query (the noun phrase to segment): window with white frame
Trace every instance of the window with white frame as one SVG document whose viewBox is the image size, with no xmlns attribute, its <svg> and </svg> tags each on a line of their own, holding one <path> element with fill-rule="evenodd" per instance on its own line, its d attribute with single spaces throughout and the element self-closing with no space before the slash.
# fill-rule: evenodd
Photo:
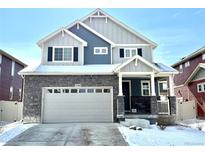
<svg viewBox="0 0 205 154">
<path fill-rule="evenodd" d="M 125 58 L 129 58 L 134 56 L 137 55 L 137 48 L 125 48 L 124 51 L 124 56 Z"/>
<path fill-rule="evenodd" d="M 186 61 L 188 62 L 185 62 L 185 67 L 189 67 L 190 65 L 190 61 Z"/>
<path fill-rule="evenodd" d="M 203 92 L 205 92 L 205 83 L 199 83 L 201 84 L 197 84 L 197 91 L 198 93 Z"/>
<path fill-rule="evenodd" d="M 179 72 L 182 73 L 183 73 L 183 67 L 182 63 L 179 67 Z"/>
<path fill-rule="evenodd" d="M 2 62 L 2 55 L 0 53 L 0 65 Z"/>
<path fill-rule="evenodd" d="M 13 86 L 11 86 L 10 89 L 10 100 L 14 99 L 13 98 Z"/>
<path fill-rule="evenodd" d="M 167 81 L 158 81 L 158 92 L 160 96 L 167 96 L 168 94 L 168 88 Z"/>
<path fill-rule="evenodd" d="M 203 53 L 202 56 L 202 60 L 205 60 L 205 53 Z"/>
<path fill-rule="evenodd" d="M 11 76 L 14 76 L 15 70 L 15 61 L 12 61 L 11 74 Z"/>
<path fill-rule="evenodd" d="M 54 57 L 53 55 L 54 60 L 52 61 L 59 62 L 72 62 L 73 60 L 73 47 L 54 47 Z"/>
<path fill-rule="evenodd" d="M 141 82 L 141 92 L 142 96 L 150 96 L 150 81 L 148 80 L 144 80 L 142 81 Z"/>
<path fill-rule="evenodd" d="M 106 47 L 94 47 L 94 54 L 103 55 L 104 54 L 108 54 L 108 48 Z"/>
</svg>

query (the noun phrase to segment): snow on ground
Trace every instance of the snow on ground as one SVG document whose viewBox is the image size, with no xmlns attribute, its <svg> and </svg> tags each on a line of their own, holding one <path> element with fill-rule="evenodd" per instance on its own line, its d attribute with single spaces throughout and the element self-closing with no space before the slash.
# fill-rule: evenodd
<svg viewBox="0 0 205 154">
<path fill-rule="evenodd" d="M 0 146 L 3 145 L 10 140 L 16 136 L 20 134 L 26 130 L 34 126 L 35 125 L 37 124 L 24 124 L 20 122 L 16 122 L 14 123 L 13 123 L 6 125 L 1 128 L 2 131 L 0 131 Z"/>
<path fill-rule="evenodd" d="M 151 125 L 151 128 L 143 129 L 142 131 L 132 130 L 128 128 L 123 126 L 119 127 L 119 129 L 124 138 L 128 143 L 129 145 L 134 146 L 189 146 L 191 145 L 196 146 L 200 146 L 205 145 L 205 132 L 194 129 L 181 126 L 169 126 L 164 130 L 159 129 L 156 125 Z"/>
<path fill-rule="evenodd" d="M 200 129 L 205 132 L 205 120 L 195 119 L 189 119 L 187 120 L 182 121 L 176 123 L 183 126 L 192 127 L 190 128 Z"/>
<path fill-rule="evenodd" d="M 0 127 L 4 127 L 2 126 L 9 124 L 9 122 L 1 121 L 0 122 Z"/>
</svg>

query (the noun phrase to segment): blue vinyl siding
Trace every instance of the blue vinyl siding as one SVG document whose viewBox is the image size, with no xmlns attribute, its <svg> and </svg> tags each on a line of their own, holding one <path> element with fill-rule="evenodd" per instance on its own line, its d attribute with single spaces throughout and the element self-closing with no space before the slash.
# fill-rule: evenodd
<svg viewBox="0 0 205 154">
<path fill-rule="evenodd" d="M 84 64 L 111 64 L 111 45 L 107 42 L 105 41 L 101 38 L 97 36 L 85 28 L 80 25 L 78 30 L 76 25 L 75 25 L 69 29 L 72 32 L 79 37 L 86 41 L 87 41 L 88 44 L 87 47 L 84 48 Z M 104 55 L 95 55 L 94 52 L 94 47 L 107 47 L 108 49 L 108 54 Z"/>
<path fill-rule="evenodd" d="M 131 82 L 131 96 L 142 96 L 141 91 L 141 80 L 149 80 L 151 82 L 150 80 L 149 78 L 123 78 L 123 80 L 130 80 Z M 158 92 L 158 79 L 155 79 L 155 91 L 157 96 L 159 95 Z M 151 87 L 150 86 L 150 89 L 151 91 Z M 150 82 L 150 85 L 151 86 L 151 83 Z"/>
</svg>

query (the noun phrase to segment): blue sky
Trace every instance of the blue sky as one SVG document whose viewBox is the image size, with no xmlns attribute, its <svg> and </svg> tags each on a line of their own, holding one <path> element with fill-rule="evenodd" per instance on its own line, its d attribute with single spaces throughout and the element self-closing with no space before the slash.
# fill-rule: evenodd
<svg viewBox="0 0 205 154">
<path fill-rule="evenodd" d="M 170 65 L 199 48 L 205 45 L 205 29 L 204 31 L 205 23 L 205 9 L 140 9 L 137 8 L 133 9 L 102 9 L 126 24 L 149 38 L 158 44 L 158 46 L 154 51 L 154 58 L 156 62 L 162 62 L 165 64 Z M 94 10 L 95 9 L 67 9 L 0 9 L 0 48 L 4 50 L 28 64 L 32 64 L 41 60 L 41 50 L 36 44 L 40 39 L 59 28 L 67 25 L 73 21 L 82 17 Z"/>
</svg>

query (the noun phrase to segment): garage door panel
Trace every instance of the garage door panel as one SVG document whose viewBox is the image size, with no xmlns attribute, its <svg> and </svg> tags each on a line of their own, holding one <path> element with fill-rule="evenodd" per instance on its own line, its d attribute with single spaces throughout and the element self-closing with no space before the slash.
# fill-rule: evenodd
<svg viewBox="0 0 205 154">
<path fill-rule="evenodd" d="M 45 92 L 43 106 L 44 104 L 43 115 L 43 122 L 47 123 L 62 122 L 111 122 L 112 120 L 112 91 L 110 87 L 110 92 L 106 93 L 103 92 L 99 93 L 79 93 L 79 89 L 77 93 L 62 93 L 62 89 L 60 93 L 49 93 Z M 87 89 L 93 89 L 93 87 L 87 87 Z M 100 89 L 98 88 L 104 89 L 101 87 L 96 87 L 96 89 Z M 71 89 L 74 87 L 70 88 Z"/>
</svg>

